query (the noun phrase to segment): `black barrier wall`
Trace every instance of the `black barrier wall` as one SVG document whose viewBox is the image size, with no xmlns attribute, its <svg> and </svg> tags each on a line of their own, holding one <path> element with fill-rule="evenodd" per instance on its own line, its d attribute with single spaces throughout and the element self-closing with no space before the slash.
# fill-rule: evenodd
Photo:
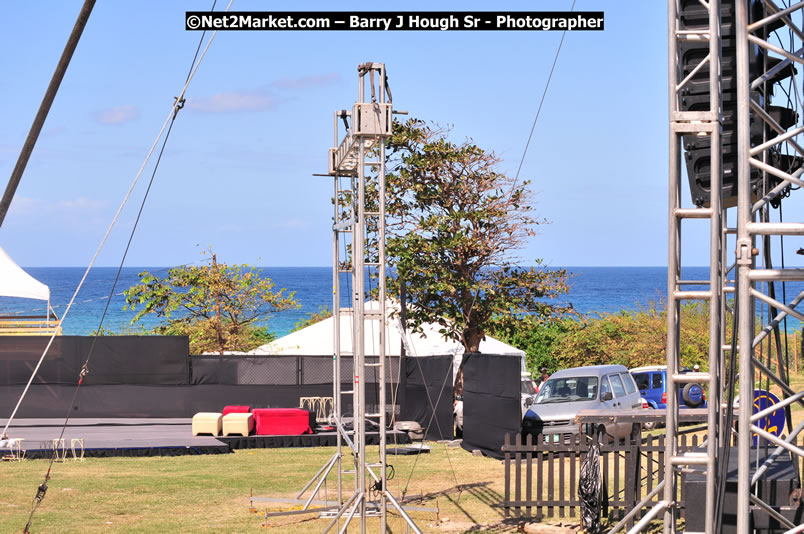
<svg viewBox="0 0 804 534">
<path fill-rule="evenodd" d="M 464 356 L 462 364 L 463 372 L 463 438 L 462 447 L 469 451 L 478 449 L 488 456 L 501 459 L 503 455 L 501 451 L 506 433 L 518 433 L 521 428 L 520 385 L 521 357 L 511 356 L 480 354 L 469 354 Z"/>
<path fill-rule="evenodd" d="M 429 357 L 406 357 L 406 392 L 400 420 L 413 421 L 419 422 L 424 430 L 426 439 L 434 440 L 453 439 L 453 356 L 431 356 Z"/>
<path fill-rule="evenodd" d="M 88 375 L 83 382 L 87 385 L 107 385 L 130 384 L 153 385 L 187 385 L 189 380 L 189 342 L 186 336 L 112 336 L 95 338 L 87 336 L 56 336 L 38 373 L 34 383 L 39 384 L 57 385 L 76 384 L 94 341 Z M 4 336 L 0 341 L 0 386 L 26 385 L 50 338 L 45 336 Z"/>
<path fill-rule="evenodd" d="M 134 385 L 95 385 L 81 387 L 78 397 L 70 412 L 71 418 L 188 418 L 199 412 L 220 412 L 226 405 L 247 405 L 255 408 L 286 407 L 299 407 L 299 396 L 332 396 L 332 385 L 308 386 L 300 389 L 296 386 L 232 385 L 160 386 Z M 67 414 L 76 386 L 56 385 L 52 386 L 36 385 L 31 387 L 17 414 L 16 418 L 64 418 Z M 0 388 L 0 418 L 9 416 L 25 386 L 8 386 Z"/>
<path fill-rule="evenodd" d="M 70 406 L 81 369 L 92 343 L 93 337 L 59 336 L 55 341 L 17 413 L 18 418 L 63 418 L 68 413 L 77 418 L 190 417 L 200 411 L 220 411 L 225 405 L 248 405 L 254 408 L 298 407 L 300 397 L 332 397 L 333 360 L 331 356 L 189 356 L 187 337 L 147 336 L 114 336 L 98 338 L 90 364 L 90 371 L 75 402 Z M 446 390 L 442 390 L 447 368 L 451 366 L 452 356 L 407 358 L 408 385 L 404 396 L 399 392 L 400 358 L 392 357 L 386 367 L 386 405 L 393 406 L 396 414 L 405 413 L 404 420 L 417 420 L 433 439 L 451 436 L 452 398 L 450 372 Z M 49 339 L 33 336 L 0 338 L 0 418 L 10 415 Z M 367 410 L 375 413 L 378 396 L 378 372 L 375 367 L 364 379 L 366 383 Z M 342 391 L 352 389 L 352 359 L 344 356 L 341 360 Z M 412 408 L 401 411 L 397 400 L 401 396 L 407 398 Z M 343 414 L 351 415 L 351 397 L 344 396 Z M 434 417 L 430 402 L 436 406 Z"/>
</svg>

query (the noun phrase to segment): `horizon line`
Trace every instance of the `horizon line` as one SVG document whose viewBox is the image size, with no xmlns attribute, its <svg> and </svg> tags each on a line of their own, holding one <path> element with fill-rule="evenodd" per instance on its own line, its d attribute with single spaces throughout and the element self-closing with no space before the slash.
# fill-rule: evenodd
<svg viewBox="0 0 804 534">
<path fill-rule="evenodd" d="M 561 268 L 565 269 L 576 268 L 667 268 L 667 265 L 542 265 L 542 267 L 552 269 Z M 333 265 L 265 265 L 247 264 L 257 268 L 327 268 L 331 269 Z M 169 268 L 178 267 L 184 265 L 194 265 L 195 263 L 190 264 L 168 265 L 124 265 L 123 268 Z M 78 265 L 28 265 L 21 268 L 86 268 L 86 266 Z M 688 266 L 682 266 L 682 269 L 687 268 L 708 268 L 710 265 L 692 265 Z M 92 268 L 119 268 L 119 265 L 96 265 Z M 523 267 L 536 267 L 536 265 L 526 265 Z M 230 263 L 232 265 L 242 265 L 244 264 Z"/>
</svg>

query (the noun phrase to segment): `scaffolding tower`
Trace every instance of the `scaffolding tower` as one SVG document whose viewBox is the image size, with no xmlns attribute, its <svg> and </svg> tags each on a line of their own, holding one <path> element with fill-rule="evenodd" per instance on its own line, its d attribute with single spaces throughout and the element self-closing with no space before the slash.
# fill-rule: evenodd
<svg viewBox="0 0 804 534">
<path fill-rule="evenodd" d="M 406 532 L 422 533 L 405 510 L 437 512 L 437 508 L 401 505 L 387 487 L 386 436 L 389 409 L 396 409 L 386 404 L 388 379 L 392 372 L 386 360 L 387 315 L 385 237 L 385 193 L 386 163 L 385 142 L 392 134 L 393 114 L 407 114 L 392 109 L 392 99 L 384 64 L 368 62 L 358 66 L 358 99 L 351 109 L 334 111 L 334 147 L 329 150 L 327 176 L 332 176 L 334 185 L 333 196 L 333 411 L 330 422 L 336 429 L 336 451 L 293 499 L 251 496 L 252 508 L 255 501 L 301 505 L 295 511 L 265 512 L 266 524 L 269 517 L 315 513 L 330 520 L 324 530 L 325 534 L 335 527 L 340 534 L 347 532 L 352 521 L 357 517 L 360 533 L 365 534 L 369 517 L 377 523 L 379 533 L 391 532 L 386 518 L 390 505 L 403 519 Z M 373 376 L 377 386 L 377 399 L 369 399 L 366 390 L 367 377 Z M 367 446 L 367 431 L 378 433 L 378 450 Z M 337 481 L 334 500 L 330 498 L 327 483 L 334 471 Z M 349 389 L 341 389 L 345 379 L 350 383 Z M 349 476 L 353 479 L 352 488 L 346 489 Z M 349 454 L 352 462 L 344 461 Z M 371 97 L 367 101 L 367 87 Z M 341 125 L 345 133 L 341 139 Z"/>
<path fill-rule="evenodd" d="M 761 428 L 760 422 L 772 412 L 802 401 L 804 393 L 791 390 L 778 329 L 788 316 L 804 320 L 796 307 L 804 297 L 804 291 L 787 302 L 776 297 L 775 282 L 804 281 L 804 269 L 773 268 L 773 259 L 784 236 L 804 236 L 804 222 L 792 222 L 772 221 L 771 206 L 777 207 L 801 185 L 803 147 L 796 141 L 803 132 L 800 81 L 795 81 L 794 63 L 804 64 L 804 30 L 792 20 L 801 19 L 804 2 L 779 8 L 773 0 L 669 0 L 669 209 L 667 331 L 667 430 L 663 497 L 631 531 L 642 531 L 652 519 L 663 513 L 665 534 L 677 532 L 681 470 L 701 469 L 706 480 L 705 533 L 721 532 L 729 454 L 737 457 L 737 533 L 746 534 L 752 530 L 751 513 L 757 509 L 777 520 L 789 533 L 804 532 L 804 526 L 798 526 L 757 495 L 756 484 L 783 452 L 804 457 L 804 450 L 796 446 L 803 424 L 792 430 L 788 413 L 788 437 L 779 437 Z M 706 301 L 709 309 L 709 333 L 708 370 L 681 374 L 681 303 L 691 300 Z M 687 383 L 706 384 L 708 399 L 706 451 L 679 454 L 679 392 Z M 697 280 L 682 278 L 682 223 L 691 219 L 707 219 L 709 236 L 709 279 Z M 753 414 L 754 385 L 758 379 L 781 389 L 784 401 Z M 775 338 L 775 371 L 755 355 L 764 339 Z M 703 156 L 706 177 L 697 184 L 690 148 L 709 148 Z M 694 208 L 682 203 L 682 163 L 685 159 Z M 750 461 L 753 436 L 771 453 L 764 461 Z M 791 114 L 770 102 L 793 94 L 796 108 Z M 773 93 L 781 78 L 793 75 L 792 91 Z M 724 92 L 729 98 L 728 110 L 724 104 Z M 732 411 L 738 411 L 736 427 Z M 757 313 L 758 305 L 767 315 Z"/>
<path fill-rule="evenodd" d="M 329 531 L 345 515 L 344 533 L 353 517 L 359 517 L 361 533 L 365 533 L 367 517 L 379 517 L 381 532 L 386 532 L 388 503 L 395 508 L 413 531 L 419 533 L 419 529 L 387 488 L 386 435 L 388 416 L 386 402 L 386 335 L 387 331 L 385 233 L 385 141 L 392 133 L 392 99 L 384 64 L 368 62 L 358 66 L 358 99 L 350 111 L 341 110 L 334 113 L 334 147 L 329 152 L 329 173 L 334 179 L 333 268 L 333 386 L 335 422 L 338 431 L 337 450 L 330 465 L 337 465 L 339 507 L 325 531 Z M 378 430 L 379 450 L 371 456 L 366 443 L 366 434 L 369 424 Z M 366 397 L 366 379 L 371 373 L 376 377 L 378 385 L 376 405 Z M 349 359 L 353 362 L 352 370 L 345 370 L 353 385 L 349 390 L 341 390 L 342 362 Z M 367 305 L 366 280 L 376 281 L 376 300 Z M 354 474 L 354 485 L 348 498 L 344 494 L 344 474 Z M 376 339 L 377 354 L 366 354 L 367 339 Z M 344 447 L 353 457 L 348 469 L 343 466 Z M 347 400 L 351 400 L 352 414 L 344 413 Z M 351 307 L 343 306 L 346 294 L 351 300 Z M 339 132 L 342 123 L 345 133 L 341 140 Z M 348 339 L 341 338 L 344 331 L 349 331 Z M 341 329 L 344 322 L 351 328 Z M 367 100 L 367 86 L 371 96 Z"/>
<path fill-rule="evenodd" d="M 670 66 L 669 70 L 670 108 L 668 258 L 667 337 L 667 399 L 664 498 L 653 510 L 664 509 L 665 532 L 675 532 L 677 509 L 674 503 L 679 493 L 679 469 L 704 464 L 706 476 L 706 522 L 711 525 L 715 509 L 716 487 L 720 483 L 718 458 L 716 453 L 721 427 L 719 423 L 721 398 L 722 354 L 722 311 L 724 306 L 723 207 L 721 196 L 722 165 L 720 60 L 721 25 L 719 1 L 710 1 L 693 25 L 680 17 L 677 0 L 669 0 L 670 42 Z M 710 303 L 708 372 L 681 373 L 680 349 L 681 313 L 682 303 L 688 300 L 702 300 Z M 709 432 L 706 452 L 679 454 L 679 388 L 688 383 L 708 384 L 709 394 L 707 421 Z M 681 177 L 682 137 L 709 137 L 710 199 L 699 207 L 687 208 L 682 204 L 682 186 Z M 682 223 L 689 219 L 706 219 L 709 224 L 709 278 L 705 280 L 683 280 L 682 275 Z M 705 58 L 679 81 L 679 53 L 688 42 L 708 43 Z M 686 88 L 703 69 L 708 69 L 709 75 L 703 84 L 709 96 L 708 101 L 692 110 L 682 104 L 682 96 Z"/>
</svg>

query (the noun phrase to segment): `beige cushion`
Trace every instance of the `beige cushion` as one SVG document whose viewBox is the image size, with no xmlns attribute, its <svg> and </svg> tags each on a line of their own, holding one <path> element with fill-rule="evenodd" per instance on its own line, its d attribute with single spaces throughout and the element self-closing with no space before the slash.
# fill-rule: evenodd
<svg viewBox="0 0 804 534">
<path fill-rule="evenodd" d="M 216 436 L 220 434 L 222 429 L 222 413 L 204 412 L 199 412 L 193 416 L 192 423 L 192 432 L 194 436 L 196 436 L 202 433 Z"/>
<path fill-rule="evenodd" d="M 223 417 L 223 435 L 227 436 L 231 434 L 239 434 L 243 436 L 248 436 L 253 423 L 253 414 L 249 413 L 229 413 Z"/>
</svg>

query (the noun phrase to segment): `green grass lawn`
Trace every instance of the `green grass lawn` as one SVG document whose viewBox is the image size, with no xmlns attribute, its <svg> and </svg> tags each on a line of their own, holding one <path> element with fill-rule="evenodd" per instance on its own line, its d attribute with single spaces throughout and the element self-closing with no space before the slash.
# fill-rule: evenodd
<svg viewBox="0 0 804 534">
<path fill-rule="evenodd" d="M 253 449 L 222 455 L 171 457 L 87 459 L 54 464 L 47 494 L 35 516 L 31 532 L 39 533 L 206 532 L 223 533 L 260 531 L 267 505 L 258 503 L 258 514 L 249 513 L 249 495 L 292 498 L 335 452 L 335 448 L 309 448 L 305 449 Z M 448 448 L 445 444 L 429 443 L 432 452 L 418 456 L 389 457 L 388 463 L 394 465 L 394 476 L 388 487 L 397 498 L 422 496 L 409 504 L 438 508 L 440 513 L 410 512 L 418 526 L 426 533 L 490 532 L 516 532 L 516 525 L 504 521 L 502 510 L 492 506 L 502 500 L 504 490 L 504 469 L 500 461 L 472 455 L 460 448 Z M 30 513 L 32 500 L 48 466 L 46 459 L 0 463 L 0 533 L 22 532 Z M 312 514 L 273 518 L 267 523 L 273 532 L 292 533 L 322 532 L 329 521 Z M 389 524 L 394 532 L 406 532 L 398 514 L 390 513 Z M 794 426 L 804 416 L 804 409 L 797 403 L 793 407 Z M 793 390 L 804 389 L 804 376 L 792 376 Z M 272 511 L 297 509 L 295 505 L 269 505 Z M 330 496 L 334 498 L 335 480 L 331 475 L 327 487 Z M 348 491 L 354 481 L 348 477 L 343 485 Z M 580 519 L 566 518 L 563 522 L 576 525 Z"/>
<path fill-rule="evenodd" d="M 334 448 L 305 449 L 265 449 L 245 450 L 225 455 L 172 457 L 87 459 L 54 464 L 47 495 L 34 517 L 32 532 L 243 532 L 260 530 L 267 504 L 258 505 L 258 514 L 249 513 L 249 496 L 293 497 L 333 454 Z M 509 531 L 515 527 L 502 523 L 502 511 L 491 506 L 503 498 L 503 469 L 500 461 L 474 456 L 459 448 L 449 448 L 444 444 L 430 443 L 432 451 L 417 458 L 410 456 L 388 457 L 396 472 L 388 487 L 396 497 L 422 495 L 422 499 L 410 504 L 439 508 L 440 513 L 410 512 L 424 532 Z M 0 501 L 0 532 L 22 532 L 30 512 L 32 500 L 47 468 L 47 460 L 0 463 L 0 475 L 3 497 Z M 328 521 L 312 515 L 272 518 L 269 523 L 276 533 L 322 532 Z M 397 514 L 389 514 L 389 522 L 394 532 L 405 532 Z M 273 510 L 292 510 L 295 505 L 271 505 Z M 327 488 L 334 497 L 335 482 L 332 477 Z M 353 482 L 350 478 L 343 486 L 351 489 Z"/>
</svg>

